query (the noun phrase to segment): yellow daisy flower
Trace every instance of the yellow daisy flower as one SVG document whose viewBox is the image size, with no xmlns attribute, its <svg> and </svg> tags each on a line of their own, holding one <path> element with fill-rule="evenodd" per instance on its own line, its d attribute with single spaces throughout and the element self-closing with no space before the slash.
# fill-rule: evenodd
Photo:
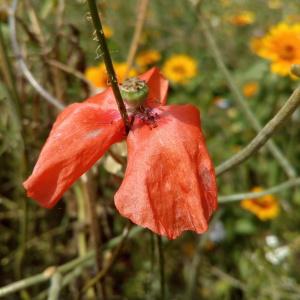
<svg viewBox="0 0 300 300">
<path fill-rule="evenodd" d="M 106 88 L 109 84 L 108 76 L 106 70 L 105 65 L 106 64 L 102 63 L 97 67 L 90 67 L 86 69 L 85 74 L 86 77 L 95 87 L 100 88 Z M 125 76 L 132 77 L 137 75 L 137 73 L 135 69 L 131 69 L 129 73 L 127 75 L 127 64 L 125 63 L 114 63 L 114 66 L 115 70 L 118 80 L 120 83 L 124 81 L 126 79 Z"/>
<path fill-rule="evenodd" d="M 237 14 L 230 17 L 229 18 L 229 22 L 234 25 L 239 26 L 244 26 L 252 24 L 255 20 L 255 16 L 253 12 L 249 11 L 241 11 L 241 12 Z"/>
<path fill-rule="evenodd" d="M 279 214 L 280 212 L 280 208 L 278 200 L 275 196 L 274 196 L 270 194 L 254 199 L 245 199 L 241 201 L 241 207 L 249 211 L 257 216 L 260 220 L 265 221 L 267 220 L 276 218 Z M 253 192 L 260 192 L 264 190 L 260 187 L 256 187 L 251 190 Z"/>
<path fill-rule="evenodd" d="M 262 57 L 271 61 L 271 71 L 282 76 L 290 75 L 290 69 L 292 64 L 300 64 L 300 24 L 290 25 L 286 23 L 279 23 L 279 24 L 271 28 L 270 32 L 263 38 L 261 46 L 257 54 Z"/>
<path fill-rule="evenodd" d="M 175 83 L 182 84 L 186 83 L 197 75 L 197 61 L 191 57 L 187 55 L 183 54 L 172 55 L 163 65 L 162 71 L 166 78 Z"/>
<path fill-rule="evenodd" d="M 254 96 L 257 92 L 259 88 L 259 86 L 257 82 L 250 82 L 246 83 L 243 87 L 243 93 L 245 97 L 249 98 Z"/>
<path fill-rule="evenodd" d="M 142 52 L 137 56 L 136 61 L 137 65 L 141 67 L 143 69 L 148 67 L 154 64 L 160 60 L 161 58 L 161 57 L 160 53 L 156 50 L 147 50 L 143 52 Z"/>
</svg>

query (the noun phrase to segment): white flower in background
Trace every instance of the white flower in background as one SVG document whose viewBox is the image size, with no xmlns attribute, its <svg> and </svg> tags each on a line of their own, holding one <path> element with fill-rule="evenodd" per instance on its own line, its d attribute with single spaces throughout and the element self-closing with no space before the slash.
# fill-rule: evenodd
<svg viewBox="0 0 300 300">
<path fill-rule="evenodd" d="M 283 246 L 267 252 L 265 255 L 266 260 L 273 264 L 273 265 L 277 265 L 281 263 L 290 253 L 290 250 L 288 246 Z"/>
<path fill-rule="evenodd" d="M 266 239 L 266 243 L 268 247 L 275 248 L 279 246 L 279 240 L 277 236 L 273 235 L 268 235 L 267 237 L 266 235 L 265 241 Z"/>
</svg>

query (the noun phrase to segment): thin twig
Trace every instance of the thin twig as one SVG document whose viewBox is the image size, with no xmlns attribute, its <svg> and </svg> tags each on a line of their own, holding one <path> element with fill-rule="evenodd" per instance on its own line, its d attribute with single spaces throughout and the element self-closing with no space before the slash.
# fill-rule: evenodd
<svg viewBox="0 0 300 300">
<path fill-rule="evenodd" d="M 143 27 L 145 22 L 148 4 L 149 4 L 149 0 L 140 0 L 139 5 L 135 27 L 134 34 L 131 43 L 129 52 L 127 58 L 127 69 L 125 77 L 126 78 L 131 69 L 133 65 L 134 60 L 138 47 Z"/>
<path fill-rule="evenodd" d="M 212 34 L 204 16 L 200 13 L 198 17 L 199 23 L 201 27 L 203 33 L 207 40 L 207 44 L 209 47 L 218 67 L 223 74 L 227 81 L 228 85 L 232 92 L 235 97 L 237 103 L 245 115 L 250 124 L 255 131 L 258 132 L 262 129 L 262 127 L 259 121 L 251 110 L 246 100 L 245 100 L 231 74 L 224 62 L 221 52 Z M 270 151 L 284 170 L 288 177 L 292 178 L 296 177 L 296 172 L 293 167 L 281 151 L 271 139 L 267 144 L 267 146 Z"/>
<path fill-rule="evenodd" d="M 9 24 L 12 49 L 17 60 L 21 71 L 24 76 L 28 81 L 33 88 L 48 102 L 56 107 L 57 109 L 61 110 L 65 107 L 61 102 L 49 93 L 46 89 L 42 87 L 34 77 L 29 69 L 26 64 L 17 40 L 16 31 L 16 26 L 15 17 L 16 11 L 18 4 L 18 0 L 13 0 L 9 16 Z"/>
<path fill-rule="evenodd" d="M 261 197 L 270 194 L 278 193 L 290 188 L 295 187 L 300 185 L 300 178 L 294 178 L 280 184 L 264 190 L 260 192 L 253 192 L 234 194 L 226 196 L 219 196 L 218 198 L 218 202 L 221 203 L 225 203 L 239 201 L 245 199 L 253 199 Z"/>
<path fill-rule="evenodd" d="M 293 93 L 288 100 L 275 116 L 264 126 L 256 136 L 245 148 L 229 159 L 224 162 L 216 168 L 216 174 L 220 175 L 235 167 L 243 162 L 249 158 L 253 154 L 261 148 L 270 138 L 279 126 L 283 124 L 297 108 L 300 103 L 300 88 L 297 88 Z"/>
<path fill-rule="evenodd" d="M 119 111 L 122 117 L 127 133 L 129 132 L 130 128 L 130 123 L 125 105 L 121 95 L 116 74 L 113 65 L 112 61 L 107 45 L 105 36 L 103 30 L 97 7 L 96 0 L 88 0 L 89 7 L 91 16 L 93 21 L 98 42 L 101 50 L 108 75 L 109 81 L 112 87 L 113 92 L 118 106 Z"/>
<path fill-rule="evenodd" d="M 51 282 L 49 290 L 48 300 L 58 300 L 59 298 L 61 288 L 62 284 L 62 275 L 58 272 L 56 272 L 52 277 L 50 282 Z"/>
</svg>

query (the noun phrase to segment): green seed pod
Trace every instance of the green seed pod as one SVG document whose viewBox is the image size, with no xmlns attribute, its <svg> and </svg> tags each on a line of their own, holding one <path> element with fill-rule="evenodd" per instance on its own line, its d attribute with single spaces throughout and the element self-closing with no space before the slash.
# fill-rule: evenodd
<svg viewBox="0 0 300 300">
<path fill-rule="evenodd" d="M 134 77 L 124 81 L 124 82 L 120 87 L 121 94 L 125 101 L 131 106 L 137 107 L 138 106 L 142 104 L 146 99 L 148 95 L 149 91 L 149 89 L 145 81 L 135 77 Z"/>
</svg>

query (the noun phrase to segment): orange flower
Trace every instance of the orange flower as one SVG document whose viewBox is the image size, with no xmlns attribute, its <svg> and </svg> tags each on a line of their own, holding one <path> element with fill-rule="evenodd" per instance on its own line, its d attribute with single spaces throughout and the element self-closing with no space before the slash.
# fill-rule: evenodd
<svg viewBox="0 0 300 300">
<path fill-rule="evenodd" d="M 300 63 L 300 24 L 290 25 L 286 23 L 281 23 L 271 28 L 270 32 L 262 39 L 262 43 L 259 49 L 256 53 L 260 56 L 270 61 L 271 61 L 271 70 L 272 72 L 282 76 L 285 76 L 290 74 L 291 65 Z"/>
<path fill-rule="evenodd" d="M 280 207 L 278 201 L 278 199 L 274 196 L 270 194 L 254 199 L 246 199 L 242 200 L 241 205 L 241 207 L 247 210 L 256 215 L 259 219 L 263 221 L 276 218 L 278 215 L 280 211 Z M 264 190 L 260 187 L 256 187 L 251 190 L 251 192 L 260 192 Z"/>
<path fill-rule="evenodd" d="M 244 26 L 252 24 L 255 20 L 255 16 L 253 12 L 249 11 L 241 11 L 241 12 L 237 14 L 230 17 L 229 18 L 229 22 L 234 25 L 239 26 Z"/>
<path fill-rule="evenodd" d="M 250 82 L 246 83 L 243 87 L 243 93 L 245 97 L 249 97 L 249 98 L 254 96 L 257 93 L 259 86 L 257 82 Z"/>
<path fill-rule="evenodd" d="M 201 128 L 199 110 L 194 105 L 166 105 L 168 82 L 161 74 L 158 69 L 153 68 L 133 81 L 147 87 L 147 92 L 143 101 L 130 116 L 132 125 L 126 137 L 125 127 L 119 111 L 111 87 L 81 103 L 75 103 L 65 108 L 58 117 L 42 150 L 32 174 L 24 183 L 28 196 L 33 198 L 41 205 L 47 208 L 53 207 L 76 180 L 87 171 L 101 158 L 111 145 L 126 139 L 128 151 L 128 162 L 123 182 L 114 197 L 115 205 L 119 212 L 134 223 L 147 228 L 158 234 L 174 239 L 186 230 L 192 230 L 200 234 L 207 230 L 210 217 L 217 207 L 217 192 L 214 168 L 206 147 L 204 138 Z"/>
</svg>

